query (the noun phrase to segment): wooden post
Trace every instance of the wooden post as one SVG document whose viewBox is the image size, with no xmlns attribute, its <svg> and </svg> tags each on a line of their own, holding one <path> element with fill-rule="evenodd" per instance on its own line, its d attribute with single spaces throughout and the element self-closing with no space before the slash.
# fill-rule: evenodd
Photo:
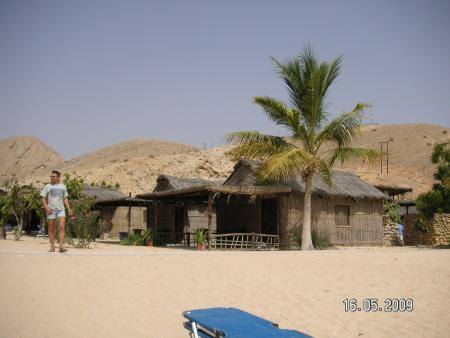
<svg viewBox="0 0 450 338">
<path fill-rule="evenodd" d="M 157 202 L 155 201 L 153 201 L 153 205 L 154 223 L 154 231 L 155 241 L 155 245 L 158 245 L 158 236 L 157 232 L 158 226 L 158 218 L 157 211 L 158 213 Z"/>
<path fill-rule="evenodd" d="M 386 160 L 387 164 L 386 173 L 389 174 L 389 141 L 387 141 L 386 144 L 387 153 L 386 156 Z"/>
<path fill-rule="evenodd" d="M 212 215 L 211 216 L 212 208 L 212 196 L 210 193 L 208 196 L 208 197 L 207 218 L 208 216 L 208 246 L 209 250 L 211 246 L 212 226 L 212 219 L 211 221 Z"/>
<path fill-rule="evenodd" d="M 128 213 L 128 235 L 130 235 L 131 229 L 131 202 L 129 202 Z M 129 194 L 129 197 L 131 197 L 131 191 Z"/>
</svg>

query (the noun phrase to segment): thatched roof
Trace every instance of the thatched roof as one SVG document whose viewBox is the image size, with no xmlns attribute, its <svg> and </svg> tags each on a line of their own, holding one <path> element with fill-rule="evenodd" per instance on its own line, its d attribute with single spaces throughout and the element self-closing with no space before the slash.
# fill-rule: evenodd
<svg viewBox="0 0 450 338">
<path fill-rule="evenodd" d="M 157 181 L 156 187 L 154 188 L 154 192 L 171 191 L 178 190 L 187 189 L 195 187 L 208 186 L 219 186 L 223 183 L 219 181 L 212 181 L 200 179 L 184 178 L 172 176 L 162 174 L 158 176 Z"/>
<path fill-rule="evenodd" d="M 124 194 L 117 190 L 116 189 L 85 185 L 84 188 L 83 193 L 87 196 L 92 198 L 97 202 L 122 199 L 126 197 Z"/>
<path fill-rule="evenodd" d="M 342 171 L 332 171 L 333 184 L 331 190 L 316 174 L 313 178 L 313 195 L 324 196 L 348 197 L 358 199 L 362 198 L 381 199 L 390 199 L 384 193 L 360 179 L 359 177 L 351 173 Z M 237 162 L 232 173 L 224 183 L 224 185 L 240 186 L 255 185 L 268 185 L 260 183 L 256 177 L 256 172 L 261 166 L 263 162 L 255 161 L 242 160 Z M 301 176 L 296 178 L 284 184 L 292 189 L 293 192 L 305 192 L 305 185 Z"/>
<path fill-rule="evenodd" d="M 148 206 L 152 201 L 146 199 L 142 199 L 131 197 L 126 197 L 118 199 L 102 200 L 95 203 L 96 207 L 105 206 Z"/>
<path fill-rule="evenodd" d="M 160 175 L 157 180 L 157 185 L 153 193 L 140 194 L 135 197 L 140 198 L 149 199 L 167 197 L 175 197 L 201 195 L 212 193 L 237 194 L 244 195 L 262 195 L 282 193 L 297 192 L 301 193 L 305 191 L 305 184 L 300 176 L 289 182 L 281 184 L 275 183 L 269 184 L 260 182 L 256 177 L 256 172 L 261 166 L 263 162 L 255 161 L 242 160 L 235 164 L 234 170 L 224 183 L 213 181 L 209 181 L 198 179 L 188 179 L 164 175 Z M 389 199 L 389 197 L 374 187 L 365 182 L 352 173 L 340 171 L 333 171 L 333 185 L 331 189 L 317 176 L 313 176 L 313 194 L 319 196 L 349 197 L 356 199 L 368 198 L 373 199 Z"/>
<path fill-rule="evenodd" d="M 386 194 L 390 196 L 402 195 L 412 191 L 413 189 L 409 187 L 401 186 L 395 186 L 383 184 L 374 184 L 376 185 L 372 185 L 375 187 Z"/>
<path fill-rule="evenodd" d="M 214 185 L 204 185 L 200 186 L 195 186 L 187 188 L 175 190 L 171 190 L 149 193 L 140 194 L 136 195 L 137 198 L 150 199 L 155 199 L 163 197 L 171 197 L 190 196 L 203 195 L 211 193 L 236 194 L 237 195 L 260 195 L 282 193 L 287 193 L 291 191 L 291 188 L 287 186 L 236 186 Z"/>
</svg>

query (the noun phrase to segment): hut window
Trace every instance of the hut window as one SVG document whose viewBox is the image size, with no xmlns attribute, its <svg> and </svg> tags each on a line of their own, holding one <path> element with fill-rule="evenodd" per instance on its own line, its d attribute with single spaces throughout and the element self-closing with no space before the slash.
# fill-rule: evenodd
<svg viewBox="0 0 450 338">
<path fill-rule="evenodd" d="M 335 205 L 335 218 L 336 226 L 349 226 L 350 224 L 350 206 L 346 205 Z"/>
</svg>

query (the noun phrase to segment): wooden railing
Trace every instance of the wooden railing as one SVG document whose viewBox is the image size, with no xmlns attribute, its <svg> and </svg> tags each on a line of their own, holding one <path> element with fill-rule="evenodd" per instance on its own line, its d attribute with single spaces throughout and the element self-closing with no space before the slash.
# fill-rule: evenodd
<svg viewBox="0 0 450 338">
<path fill-rule="evenodd" d="M 244 250 L 270 250 L 279 249 L 279 235 L 272 235 L 256 233 L 235 233 L 219 234 L 213 233 L 211 236 L 211 242 L 210 249 L 221 249 Z M 157 232 L 155 235 L 155 244 L 158 246 L 168 246 L 191 247 L 196 246 L 195 235 L 196 234 L 187 232 L 182 233 Z"/>
<path fill-rule="evenodd" d="M 172 234 L 168 232 L 156 232 L 155 237 L 155 244 L 158 246 L 176 246 L 187 247 L 195 245 L 195 241 L 194 234 L 188 232 L 186 233 L 176 233 Z"/>
<path fill-rule="evenodd" d="M 211 244 L 210 249 L 224 249 L 247 250 L 270 250 L 279 249 L 279 235 L 273 235 L 254 233 L 229 233 L 227 234 L 213 234 L 211 237 Z"/>
</svg>

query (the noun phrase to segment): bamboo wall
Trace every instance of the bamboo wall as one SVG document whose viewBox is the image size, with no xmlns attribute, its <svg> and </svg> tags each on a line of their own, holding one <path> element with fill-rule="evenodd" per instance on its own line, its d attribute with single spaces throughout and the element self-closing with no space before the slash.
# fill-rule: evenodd
<svg viewBox="0 0 450 338">
<path fill-rule="evenodd" d="M 199 228 L 208 229 L 208 225 L 207 204 L 188 204 L 184 206 L 184 228 L 183 232 L 189 232 L 194 233 Z M 176 204 L 159 204 L 158 207 L 157 214 L 158 222 L 157 231 L 166 231 L 171 233 L 175 233 L 175 212 Z M 212 231 L 216 232 L 216 212 L 213 206 L 211 213 L 211 225 Z M 151 216 L 149 219 L 149 224 L 154 230 L 154 220 L 153 207 L 151 211 Z"/>
<path fill-rule="evenodd" d="M 104 231 L 104 237 L 114 238 L 118 238 L 120 232 L 128 232 L 129 216 L 129 207 L 123 206 L 117 207 L 100 207 L 99 209 L 101 217 L 106 223 L 106 227 Z M 145 229 L 147 226 L 147 207 L 131 207 L 131 232 L 134 229 Z"/>
<path fill-rule="evenodd" d="M 207 204 L 195 204 L 193 205 L 188 205 L 186 209 L 187 209 L 187 223 L 185 223 L 185 232 L 189 232 L 194 233 L 198 228 L 208 229 L 208 225 Z M 216 214 L 216 209 L 213 207 L 211 211 L 211 228 L 213 232 L 216 232 L 217 227 Z"/>
<path fill-rule="evenodd" d="M 240 198 L 233 198 L 229 200 L 225 199 L 218 200 L 216 204 L 217 215 L 218 221 L 217 228 L 220 233 L 245 232 L 252 232 L 261 233 L 261 206 L 259 198 L 252 204 L 248 202 L 248 197 L 242 197 Z"/>
<path fill-rule="evenodd" d="M 354 200 L 346 198 L 323 198 L 313 197 L 312 202 L 312 228 L 320 237 L 326 239 L 331 245 L 383 245 L 383 223 L 382 219 L 383 209 L 381 200 Z M 279 199 L 280 230 L 281 242 L 283 246 L 288 246 L 295 237 L 300 237 L 303 212 L 303 194 L 294 194 L 281 195 Z M 350 208 L 350 224 L 347 226 L 336 226 L 335 217 L 335 205 L 348 205 Z"/>
</svg>

